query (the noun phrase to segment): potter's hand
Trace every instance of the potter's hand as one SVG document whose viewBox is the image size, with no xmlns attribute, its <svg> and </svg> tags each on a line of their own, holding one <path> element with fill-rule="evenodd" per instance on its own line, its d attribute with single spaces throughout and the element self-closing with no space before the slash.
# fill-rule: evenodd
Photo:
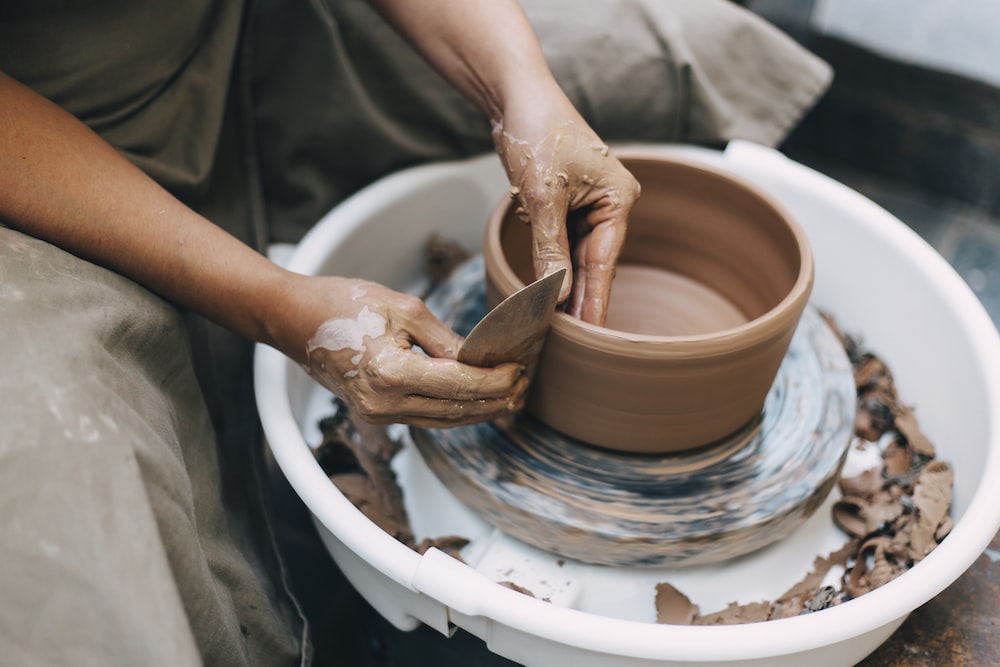
<svg viewBox="0 0 1000 667">
<path fill-rule="evenodd" d="M 302 279 L 307 291 L 297 290 L 294 298 L 301 302 L 294 310 L 309 317 L 322 312 L 321 323 L 311 325 L 313 334 L 303 343 L 306 355 L 304 367 L 313 378 L 349 403 L 368 421 L 379 423 L 398 422 L 438 428 L 478 422 L 505 416 L 521 408 L 528 382 L 520 365 L 510 363 L 487 369 L 468 366 L 453 360 L 463 339 L 435 317 L 421 300 L 374 283 L 350 279 L 313 277 Z"/>
<path fill-rule="evenodd" d="M 560 302 L 569 298 L 567 312 L 599 326 L 604 324 L 613 277 L 625 235 L 628 215 L 639 193 L 639 184 L 585 122 L 570 108 L 554 116 L 548 111 L 540 124 L 537 114 L 526 116 L 527 122 L 518 122 L 518 114 L 505 113 L 503 122 L 494 125 L 494 141 L 511 183 L 511 194 L 518 199 L 518 215 L 532 226 L 535 278 L 549 274 L 563 267 L 567 267 L 567 279 L 560 294 Z M 545 108 L 542 101 L 536 108 Z"/>
<path fill-rule="evenodd" d="M 564 267 L 567 271 L 560 301 L 570 298 L 569 311 L 589 322 L 601 324 L 605 318 L 611 283 L 625 234 L 626 218 L 639 190 L 638 184 L 616 159 L 608 155 L 606 147 L 573 106 L 553 76 L 531 24 L 516 0 L 370 0 L 372 5 L 405 35 L 425 58 L 492 121 L 497 148 L 514 189 L 533 228 L 535 277 L 539 278 Z M 573 212 L 567 235 L 567 211 Z"/>
</svg>

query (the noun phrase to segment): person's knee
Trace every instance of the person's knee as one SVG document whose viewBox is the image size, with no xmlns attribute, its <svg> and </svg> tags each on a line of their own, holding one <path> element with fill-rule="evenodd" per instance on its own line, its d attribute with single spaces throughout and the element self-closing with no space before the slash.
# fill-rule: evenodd
<svg viewBox="0 0 1000 667">
<path fill-rule="evenodd" d="M 0 436 L 3 440 L 89 442 L 121 435 L 124 421 L 133 421 L 136 428 L 155 430 L 159 421 L 166 430 L 174 419 L 170 402 L 163 394 L 189 355 L 181 317 L 172 306 L 125 278 L 76 257 L 49 244 L 9 229 L 0 228 L 0 369 L 0 405 L 4 406 Z"/>
</svg>

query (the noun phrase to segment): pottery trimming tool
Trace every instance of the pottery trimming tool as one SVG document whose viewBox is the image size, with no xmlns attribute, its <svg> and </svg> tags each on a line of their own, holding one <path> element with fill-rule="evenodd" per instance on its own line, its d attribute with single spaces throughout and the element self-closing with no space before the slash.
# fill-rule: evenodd
<svg viewBox="0 0 1000 667">
<path fill-rule="evenodd" d="M 457 361 L 476 366 L 492 366 L 511 361 L 517 361 L 529 366 L 537 359 L 553 316 L 566 269 L 560 270 L 539 279 L 514 293 L 495 307 L 470 331 L 458 353 Z"/>
</svg>

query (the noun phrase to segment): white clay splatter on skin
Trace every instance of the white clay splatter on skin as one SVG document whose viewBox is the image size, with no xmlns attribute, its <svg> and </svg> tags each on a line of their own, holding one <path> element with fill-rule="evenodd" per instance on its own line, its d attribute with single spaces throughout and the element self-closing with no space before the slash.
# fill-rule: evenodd
<svg viewBox="0 0 1000 667">
<path fill-rule="evenodd" d="M 307 352 L 310 353 L 317 348 L 322 348 L 334 351 L 348 349 L 355 350 L 358 354 L 351 357 L 350 361 L 356 366 L 360 363 L 366 350 L 365 338 L 376 338 L 385 334 L 387 327 L 387 322 L 384 317 L 369 310 L 368 306 L 364 306 L 356 319 L 342 318 L 331 319 L 321 324 L 307 346 Z M 355 377 L 358 373 L 357 369 L 345 372 L 345 377 Z"/>
<path fill-rule="evenodd" d="M 352 285 L 350 297 L 352 301 L 357 302 L 359 299 L 367 294 L 367 290 L 360 284 Z"/>
</svg>

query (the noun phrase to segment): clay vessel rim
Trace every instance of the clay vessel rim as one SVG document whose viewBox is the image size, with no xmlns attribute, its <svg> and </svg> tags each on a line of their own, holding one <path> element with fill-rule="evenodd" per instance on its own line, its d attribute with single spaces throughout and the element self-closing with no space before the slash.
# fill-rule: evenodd
<svg viewBox="0 0 1000 667">
<path fill-rule="evenodd" d="M 689 335 L 658 335 L 640 334 L 616 330 L 588 323 L 564 312 L 557 313 L 553 318 L 551 327 L 554 332 L 584 347 L 612 352 L 621 352 L 623 344 L 628 346 L 628 356 L 635 356 L 636 352 L 647 350 L 661 356 L 670 348 L 676 348 L 677 355 L 685 357 L 705 356 L 744 349 L 770 338 L 778 321 L 797 316 L 799 310 L 804 307 L 811 292 L 812 281 L 810 276 L 804 280 L 798 281 L 791 292 L 777 305 L 764 314 L 738 326 L 705 334 Z"/>
<path fill-rule="evenodd" d="M 793 286 L 781 301 L 766 312 L 738 326 L 709 333 L 693 335 L 652 335 L 621 331 L 589 323 L 561 311 L 556 313 L 551 324 L 552 332 L 590 349 L 620 352 L 623 345 L 627 345 L 629 357 L 644 349 L 662 355 L 670 347 L 677 348 L 678 355 L 689 357 L 716 354 L 729 350 L 744 349 L 770 337 L 776 321 L 798 316 L 810 296 L 814 279 L 814 266 L 811 248 L 795 221 L 791 219 L 800 248 L 802 260 L 799 273 Z M 514 291 L 523 288 L 524 284 L 505 262 L 496 268 L 503 283 Z"/>
<path fill-rule="evenodd" d="M 802 259 L 797 277 L 787 294 L 771 309 L 739 326 L 704 334 L 678 336 L 641 334 L 617 330 L 589 323 L 563 312 L 557 312 L 553 318 L 551 326 L 554 331 L 583 345 L 595 348 L 615 347 L 624 343 L 656 348 L 667 346 L 702 344 L 719 346 L 738 340 L 741 347 L 751 343 L 757 338 L 766 338 L 772 322 L 797 314 L 796 303 L 807 301 L 811 293 L 815 272 L 813 256 L 808 240 L 796 221 L 786 218 L 794 231 Z M 505 261 L 494 267 L 498 281 L 505 293 L 512 293 L 526 286 Z"/>
<path fill-rule="evenodd" d="M 676 356 L 694 358 L 745 349 L 769 338 L 778 322 L 792 317 L 798 318 L 811 293 L 815 273 L 814 260 L 810 241 L 802 225 L 781 202 L 747 179 L 714 166 L 680 158 L 651 154 L 638 150 L 623 150 L 615 154 L 624 161 L 668 163 L 717 178 L 747 192 L 767 205 L 781 219 L 792 236 L 799 251 L 799 268 L 795 281 L 781 300 L 766 312 L 738 326 L 709 333 L 683 336 L 639 334 L 591 324 L 562 312 L 556 312 L 551 325 L 552 332 L 589 349 L 618 353 L 626 352 L 622 346 L 628 346 L 627 356 L 635 356 L 645 351 L 662 356 L 671 348 L 676 348 Z M 512 269 L 502 251 L 499 241 L 500 224 L 489 224 L 488 236 L 496 235 L 497 260 L 493 268 L 495 281 L 505 297 L 526 285 Z M 491 215 L 491 223 L 499 222 L 513 204 L 513 200 L 505 199 L 498 203 Z"/>
</svg>

